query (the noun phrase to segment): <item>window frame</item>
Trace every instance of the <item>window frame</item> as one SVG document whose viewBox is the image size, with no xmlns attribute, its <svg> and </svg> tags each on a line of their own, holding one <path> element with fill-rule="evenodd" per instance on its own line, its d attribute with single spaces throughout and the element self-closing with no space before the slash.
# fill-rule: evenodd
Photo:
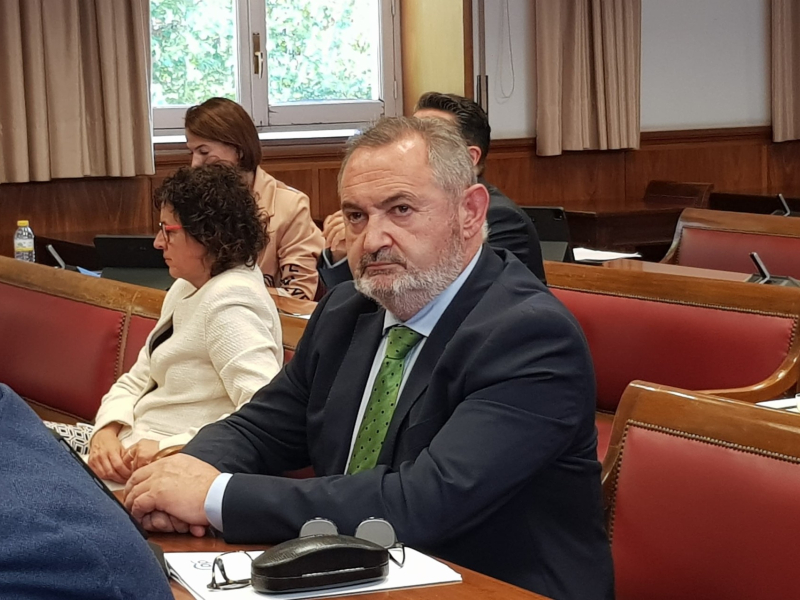
<svg viewBox="0 0 800 600">
<path fill-rule="evenodd" d="M 381 98 L 374 101 L 324 101 L 269 105 L 267 62 L 264 58 L 261 76 L 255 73 L 254 33 L 260 36 L 260 52 L 266 53 L 266 0 L 234 0 L 235 16 L 237 92 L 238 101 L 252 117 L 260 133 L 346 129 L 358 128 L 383 115 L 394 116 L 402 113 L 402 96 L 399 0 L 379 0 L 381 59 L 380 64 Z M 184 116 L 188 106 L 152 108 L 153 133 L 155 137 L 183 135 Z"/>
</svg>

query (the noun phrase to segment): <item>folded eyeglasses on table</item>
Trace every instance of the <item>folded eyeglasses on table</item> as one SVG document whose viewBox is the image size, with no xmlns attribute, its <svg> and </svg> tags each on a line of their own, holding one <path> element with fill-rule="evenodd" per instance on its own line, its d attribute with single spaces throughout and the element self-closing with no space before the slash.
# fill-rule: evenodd
<svg viewBox="0 0 800 600">
<path fill-rule="evenodd" d="M 402 568 L 405 561 L 405 550 L 403 544 L 398 542 L 392 525 L 384 519 L 370 518 L 359 524 L 353 536 L 340 535 L 337 526 L 328 519 L 316 518 L 305 523 L 296 539 L 281 543 L 255 557 L 252 551 L 234 551 L 221 554 L 213 560 L 211 582 L 207 587 L 213 590 L 225 590 L 241 588 L 251 585 L 259 592 L 279 592 L 329 588 L 382 580 L 388 575 L 390 560 Z"/>
</svg>

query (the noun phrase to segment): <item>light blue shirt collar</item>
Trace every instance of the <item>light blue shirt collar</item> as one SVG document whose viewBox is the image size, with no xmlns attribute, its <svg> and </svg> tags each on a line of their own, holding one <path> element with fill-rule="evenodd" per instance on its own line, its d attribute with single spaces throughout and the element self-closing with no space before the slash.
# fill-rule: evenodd
<svg viewBox="0 0 800 600">
<path fill-rule="evenodd" d="M 387 310 L 384 319 L 383 334 L 385 335 L 388 329 L 396 325 L 401 324 L 428 338 L 440 318 L 473 270 L 482 252 L 482 245 L 471 261 L 457 278 L 441 293 L 405 323 Z"/>
</svg>

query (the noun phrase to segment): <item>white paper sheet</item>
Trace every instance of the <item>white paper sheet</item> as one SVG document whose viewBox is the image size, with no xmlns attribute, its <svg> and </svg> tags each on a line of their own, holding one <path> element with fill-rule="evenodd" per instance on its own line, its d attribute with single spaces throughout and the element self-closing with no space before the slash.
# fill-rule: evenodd
<svg viewBox="0 0 800 600">
<path fill-rule="evenodd" d="M 576 262 L 606 262 L 604 261 L 626 258 L 641 258 L 641 254 L 637 252 L 635 253 L 626 253 L 607 251 L 595 250 L 577 247 L 572 250 Z"/>
<path fill-rule="evenodd" d="M 166 553 L 165 557 L 173 577 L 185 587 L 197 600 L 239 600 L 254 599 L 294 600 L 340 596 L 440 584 L 458 583 L 462 581 L 461 575 L 443 563 L 410 548 L 405 548 L 405 565 L 401 568 L 391 561 L 388 577 L 384 581 L 324 590 L 273 594 L 261 594 L 254 591 L 252 587 L 223 591 L 208 590 L 207 586 L 211 579 L 211 566 L 218 553 L 199 552 L 191 553 Z M 250 555 L 256 558 L 261 552 L 255 552 Z"/>
<path fill-rule="evenodd" d="M 761 406 L 781 410 L 785 410 L 789 412 L 800 412 L 798 409 L 798 402 L 800 398 L 797 397 L 793 398 L 788 398 L 766 401 L 755 403 L 759 406 Z"/>
</svg>

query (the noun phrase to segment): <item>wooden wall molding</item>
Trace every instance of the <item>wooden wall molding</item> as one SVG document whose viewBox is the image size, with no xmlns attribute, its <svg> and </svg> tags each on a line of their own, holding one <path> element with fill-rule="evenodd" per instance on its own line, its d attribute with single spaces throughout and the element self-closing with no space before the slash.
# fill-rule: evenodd
<svg viewBox="0 0 800 600">
<path fill-rule="evenodd" d="M 752 126 L 750 127 L 680 130 L 641 132 L 640 137 L 642 148 L 663 145 L 708 143 L 732 143 L 750 141 L 754 143 L 769 143 L 772 138 L 772 128 L 768 126 Z"/>
<path fill-rule="evenodd" d="M 770 127 L 737 128 L 643 133 L 639 150 L 567 152 L 553 157 L 537 157 L 535 138 L 524 138 L 493 141 L 487 160 L 486 178 L 522 205 L 574 205 L 635 204 L 642 199 L 647 183 L 653 179 L 715 183 L 715 191 L 772 195 L 780 192 L 789 197 L 800 197 L 800 141 L 772 143 Z M 151 207 L 152 190 L 170 173 L 191 160 L 183 144 L 159 144 L 156 148 L 156 174 L 131 178 L 90 178 L 34 183 L 0 185 L 0 254 L 11 255 L 16 219 L 29 218 L 36 233 L 94 230 L 114 231 L 134 227 L 151 230 L 156 220 Z M 337 178 L 345 145 L 344 141 L 319 139 L 293 143 L 284 140 L 264 142 L 262 166 L 278 179 L 309 194 L 313 218 L 321 219 L 338 209 Z"/>
<path fill-rule="evenodd" d="M 346 140 L 340 138 L 333 141 L 326 138 L 308 139 L 299 144 L 296 140 L 276 140 L 262 141 L 262 160 L 306 158 L 310 160 L 330 158 L 332 159 L 341 158 L 345 150 Z M 173 162 L 180 162 L 182 157 L 187 159 L 190 155 L 184 143 L 163 143 L 154 145 L 155 160 L 156 166 Z"/>
<path fill-rule="evenodd" d="M 641 200 L 648 182 L 654 179 L 714 183 L 715 191 L 756 194 L 775 194 L 779 192 L 792 197 L 800 196 L 800 141 L 779 143 L 772 142 L 771 126 L 646 132 L 641 134 L 641 147 L 636 150 L 568 152 L 556 157 L 540 157 L 535 154 L 535 138 L 493 141 L 487 160 L 486 177 L 521 204 L 574 206 L 578 205 L 635 204 Z"/>
</svg>

